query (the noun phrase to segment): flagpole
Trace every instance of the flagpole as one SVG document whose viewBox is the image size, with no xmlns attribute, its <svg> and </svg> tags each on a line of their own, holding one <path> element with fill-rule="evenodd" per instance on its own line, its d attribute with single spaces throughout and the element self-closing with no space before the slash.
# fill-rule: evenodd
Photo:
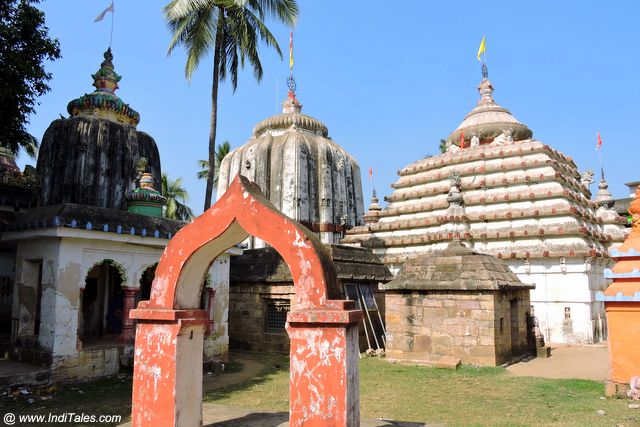
<svg viewBox="0 0 640 427">
<path fill-rule="evenodd" d="M 598 149 L 599 160 L 601 169 L 601 172 L 604 176 L 603 168 L 602 151 L 601 153 L 602 148 L 600 146 Z M 604 177 L 603 178 L 604 180 Z"/>
<path fill-rule="evenodd" d="M 112 43 L 114 24 L 114 17 L 115 13 L 114 2 L 113 0 L 111 4 L 112 10 L 111 18 L 112 16 L 111 23 L 110 36 L 109 47 L 113 46 L 112 45 Z"/>
</svg>

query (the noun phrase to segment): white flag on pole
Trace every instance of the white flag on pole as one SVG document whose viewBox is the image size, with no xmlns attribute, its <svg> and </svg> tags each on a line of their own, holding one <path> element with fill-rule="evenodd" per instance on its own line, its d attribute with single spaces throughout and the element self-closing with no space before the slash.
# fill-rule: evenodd
<svg viewBox="0 0 640 427">
<path fill-rule="evenodd" d="M 113 0 L 110 5 L 95 18 L 94 22 L 98 22 L 104 19 L 105 15 L 109 12 L 114 12 L 114 7 Z"/>
</svg>

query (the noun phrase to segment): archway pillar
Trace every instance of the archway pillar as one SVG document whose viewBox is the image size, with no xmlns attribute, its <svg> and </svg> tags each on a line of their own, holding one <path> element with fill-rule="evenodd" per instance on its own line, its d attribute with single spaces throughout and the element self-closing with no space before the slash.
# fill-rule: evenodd
<svg viewBox="0 0 640 427">
<path fill-rule="evenodd" d="M 132 426 L 202 426 L 202 375 L 204 331 L 208 324 L 208 313 L 204 310 L 142 309 L 133 309 L 130 317 L 137 320 L 135 343 L 132 421 Z"/>
<path fill-rule="evenodd" d="M 325 426 L 329 425 L 339 427 L 356 426 L 360 425 L 358 323 L 363 318 L 360 310 L 354 310 L 354 301 L 328 300 L 325 308 L 312 309 L 290 312 L 287 318 L 287 329 L 290 339 L 290 418 L 289 422 L 291 426 Z"/>
</svg>

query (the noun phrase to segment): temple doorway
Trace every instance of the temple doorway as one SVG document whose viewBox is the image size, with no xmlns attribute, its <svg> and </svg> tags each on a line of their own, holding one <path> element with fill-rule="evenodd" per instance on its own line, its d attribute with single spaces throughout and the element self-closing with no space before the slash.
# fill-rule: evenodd
<svg viewBox="0 0 640 427">
<path fill-rule="evenodd" d="M 122 329 L 124 293 L 122 288 L 123 282 L 121 273 L 112 261 L 106 260 L 92 267 L 86 276 L 84 290 L 81 297 L 81 309 L 80 336 L 84 347 L 109 341 L 115 341 Z"/>
<path fill-rule="evenodd" d="M 152 283 L 155 276 L 155 271 L 157 266 L 157 262 L 144 270 L 139 281 L 140 289 L 136 303 L 136 307 L 139 301 L 150 300 L 151 289 Z"/>
</svg>

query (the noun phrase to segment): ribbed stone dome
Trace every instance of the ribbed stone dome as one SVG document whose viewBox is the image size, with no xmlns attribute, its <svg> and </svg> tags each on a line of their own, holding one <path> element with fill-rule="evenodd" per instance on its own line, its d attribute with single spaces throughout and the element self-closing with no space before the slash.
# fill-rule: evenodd
<svg viewBox="0 0 640 427">
<path fill-rule="evenodd" d="M 292 94 L 283 104 L 283 113 L 267 118 L 256 125 L 251 138 L 247 143 L 228 154 L 221 163 L 217 193 L 218 198 L 224 193 L 235 176 L 239 173 L 257 183 L 270 201 L 288 216 L 298 221 L 319 234 L 324 244 L 337 243 L 346 229 L 363 224 L 363 200 L 360 169 L 356 160 L 328 137 L 327 127 L 316 119 L 301 113 L 302 106 Z M 256 242 L 251 247 L 261 247 L 262 243 Z"/>
<path fill-rule="evenodd" d="M 532 131 L 514 117 L 509 110 L 497 104 L 493 98 L 493 93 L 494 89 L 486 74 L 484 70 L 484 77 L 478 88 L 481 97 L 476 106 L 471 112 L 467 114 L 461 124 L 449 136 L 447 141 L 459 145 L 461 136 L 464 133 L 465 146 L 470 145 L 471 140 L 474 136 L 478 136 L 480 144 L 486 144 L 491 143 L 494 139 L 505 131 L 510 130 L 513 141 L 527 140 L 533 136 Z"/>
</svg>

